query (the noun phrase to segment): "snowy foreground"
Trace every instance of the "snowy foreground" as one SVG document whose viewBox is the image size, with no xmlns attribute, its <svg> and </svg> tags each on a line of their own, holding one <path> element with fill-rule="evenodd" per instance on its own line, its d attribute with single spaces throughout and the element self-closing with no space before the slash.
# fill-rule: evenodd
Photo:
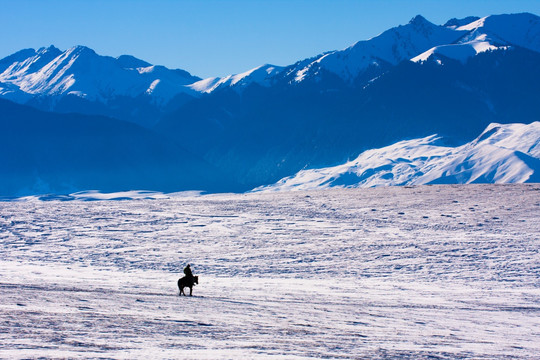
<svg viewBox="0 0 540 360">
<path fill-rule="evenodd" d="M 540 184 L 500 185 L 431 186 L 180 197 L 115 201 L 42 201 L 34 198 L 0 203 L 0 358 L 271 358 L 433 358 L 538 358 L 540 353 Z M 189 262 L 200 280 L 193 297 L 179 297 L 176 282 L 183 266 Z"/>
</svg>

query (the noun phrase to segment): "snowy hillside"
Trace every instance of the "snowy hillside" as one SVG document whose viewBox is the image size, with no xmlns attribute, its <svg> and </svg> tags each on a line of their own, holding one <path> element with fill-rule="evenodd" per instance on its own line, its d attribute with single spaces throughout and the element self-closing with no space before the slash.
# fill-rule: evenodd
<svg viewBox="0 0 540 360">
<path fill-rule="evenodd" d="M 529 124 L 492 124 L 474 141 L 458 147 L 448 147 L 437 145 L 438 139 L 435 135 L 420 139 L 402 141 L 384 148 L 365 151 L 354 160 L 339 166 L 320 169 L 303 170 L 293 176 L 285 178 L 272 185 L 260 187 L 254 191 L 304 190 L 338 187 L 366 187 L 400 185 L 439 184 L 494 183 L 511 183 L 538 182 L 540 178 L 540 121 Z"/>
</svg>

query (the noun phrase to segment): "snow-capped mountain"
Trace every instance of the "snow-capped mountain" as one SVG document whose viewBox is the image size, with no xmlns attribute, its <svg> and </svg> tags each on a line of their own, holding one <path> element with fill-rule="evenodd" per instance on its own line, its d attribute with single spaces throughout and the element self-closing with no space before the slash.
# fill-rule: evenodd
<svg viewBox="0 0 540 360">
<path fill-rule="evenodd" d="M 190 92 L 189 88 L 185 86 L 194 82 L 197 78 L 184 71 L 170 70 L 162 66 L 154 66 L 131 56 L 122 56 L 115 58 L 97 55 L 93 50 L 83 46 L 77 46 L 64 51 L 52 47 L 36 50 L 30 49 L 21 51 L 0 61 L 0 83 L 15 86 L 28 97 L 35 96 L 55 96 L 76 95 L 87 99 L 105 102 L 113 96 L 125 96 L 134 97 L 145 94 L 151 95 L 157 102 L 165 102 L 181 92 Z M 0 93 L 5 98 L 11 98 L 10 89 L 3 88 Z M 20 102 L 14 93 L 11 100 Z"/>
<path fill-rule="evenodd" d="M 356 157 L 365 150 L 384 147 L 404 139 L 422 138 L 437 133 L 452 145 L 459 145 L 472 140 L 491 123 L 531 122 L 540 120 L 540 109 L 536 104 L 540 94 L 540 48 L 537 44 L 540 34 L 539 17 L 531 14 L 516 14 L 450 20 L 445 25 L 435 25 L 418 15 L 407 24 L 391 29 L 371 39 L 359 42 L 344 50 L 328 52 L 283 68 L 263 67 L 239 75 L 201 81 L 189 87 L 207 93 L 163 116 L 155 129 L 232 175 L 249 188 L 274 183 L 303 169 L 333 166 Z M 461 51 L 467 48 L 471 51 L 462 56 Z M 457 56 L 447 57 L 454 49 Z"/>
<path fill-rule="evenodd" d="M 383 148 L 365 151 L 355 159 L 342 165 L 319 169 L 302 170 L 295 175 L 281 180 L 275 184 L 258 188 L 257 191 L 308 190 L 335 187 L 365 187 L 403 185 L 484 183 L 512 183 L 535 182 L 540 181 L 540 121 L 529 124 L 490 124 L 480 136 L 465 145 L 454 147 L 441 146 L 436 143 L 441 139 L 435 135 L 413 140 L 405 140 Z"/>
<path fill-rule="evenodd" d="M 350 82 L 357 78 L 361 73 L 371 67 L 383 68 L 387 65 L 395 65 L 402 61 L 410 59 L 437 45 L 451 43 L 463 36 L 466 32 L 443 26 L 434 25 L 419 15 L 405 25 L 390 29 L 371 39 L 358 42 L 343 50 L 330 51 L 312 58 L 302 60 L 292 65 L 285 67 L 278 67 L 271 65 L 264 65 L 242 74 L 226 76 L 227 77 L 205 79 L 192 85 L 194 89 L 208 93 L 226 87 L 242 88 L 247 84 L 255 83 L 265 86 L 269 86 L 283 79 L 292 84 L 301 82 L 311 78 L 317 78 L 323 70 L 335 74 L 345 81 Z"/>
<path fill-rule="evenodd" d="M 161 108 L 176 96 L 181 94 L 193 96 L 198 95 L 195 91 L 186 86 L 200 79 L 182 70 L 171 70 L 162 66 L 155 66 L 134 57 L 125 55 L 115 58 L 97 55 L 93 50 L 83 46 L 75 46 L 63 52 L 53 46 L 37 50 L 26 49 L 0 60 L 0 97 L 19 103 L 34 105 L 45 110 L 63 110 L 60 104 L 67 98 L 84 100 L 86 104 L 92 103 L 104 106 L 119 107 L 123 99 L 143 99 L 150 106 Z M 129 109 L 126 105 L 126 115 L 119 118 L 129 119 Z M 118 115 L 106 113 L 104 115 Z"/>
<path fill-rule="evenodd" d="M 330 51 L 285 67 L 264 65 L 240 74 L 204 79 L 199 79 L 182 70 L 171 70 L 161 66 L 155 66 L 134 57 L 125 55 L 115 58 L 99 55 L 89 48 L 77 46 L 62 52 L 53 46 L 37 50 L 26 49 L 0 60 L 0 97 L 23 104 L 28 104 L 45 110 L 72 111 L 77 107 L 60 103 L 63 98 L 71 96 L 108 107 L 109 112 L 87 106 L 83 112 L 104 114 L 130 120 L 134 116 L 146 116 L 159 117 L 171 109 L 166 106 L 172 102 L 172 108 L 177 108 L 188 100 L 205 93 L 232 88 L 239 92 L 252 84 L 267 87 L 293 85 L 308 81 L 321 82 L 329 74 L 350 85 L 360 78 L 363 86 L 403 61 L 424 61 L 431 57 L 438 58 L 442 56 L 463 61 L 479 53 L 497 49 L 508 49 L 516 45 L 540 53 L 540 18 L 532 14 L 496 15 L 478 18 L 453 19 L 443 25 L 435 25 L 419 15 L 415 17 L 407 24 L 390 29 L 368 40 L 360 41 L 343 50 Z M 152 109 L 132 109 L 133 105 L 125 106 L 125 100 L 143 97 Z"/>
</svg>

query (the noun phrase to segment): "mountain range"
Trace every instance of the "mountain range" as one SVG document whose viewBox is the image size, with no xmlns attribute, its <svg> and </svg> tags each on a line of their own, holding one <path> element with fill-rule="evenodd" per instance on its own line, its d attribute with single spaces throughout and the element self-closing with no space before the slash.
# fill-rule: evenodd
<svg viewBox="0 0 540 360">
<path fill-rule="evenodd" d="M 52 46 L 38 50 L 26 49 L 0 60 L 0 98 L 21 104 L 17 111 L 30 113 L 28 106 L 40 110 L 32 115 L 38 125 L 42 119 L 71 117 L 101 118 L 99 133 L 108 133 L 114 140 L 119 126 L 131 126 L 144 138 L 155 139 L 175 147 L 170 156 L 159 155 L 151 172 L 156 178 L 163 175 L 156 168 L 177 166 L 172 159 L 191 159 L 207 165 L 208 170 L 192 178 L 227 178 L 225 190 L 240 191 L 274 183 L 307 168 L 326 168 L 345 163 L 370 149 L 384 147 L 405 140 L 424 138 L 436 134 L 442 145 L 455 148 L 472 141 L 490 124 L 531 123 L 540 119 L 540 108 L 536 105 L 540 92 L 540 17 L 524 13 L 449 20 L 445 25 L 436 25 L 417 15 L 407 24 L 390 29 L 368 40 L 360 41 L 345 49 L 327 52 L 286 66 L 264 65 L 240 74 L 217 78 L 201 79 L 183 70 L 155 66 L 134 57 L 125 55 L 115 58 L 99 55 L 89 48 L 78 46 L 62 51 Z M 195 185 L 158 186 L 150 181 L 122 185 L 120 181 L 107 189 L 128 190 L 135 186 L 155 190 L 204 189 Z M 90 182 L 72 187 L 76 190 L 97 189 Z M 27 152 L 39 152 L 40 148 L 26 142 Z M 1 123 L 8 124 L 18 116 L 7 117 L 2 113 Z M 21 139 L 29 129 L 25 127 L 17 130 Z M 45 146 L 51 133 L 43 135 L 41 147 Z M 142 152 L 134 152 L 132 161 L 136 163 Z M 19 162 L 13 155 L 9 161 Z M 67 161 L 60 157 L 58 163 Z"/>
</svg>

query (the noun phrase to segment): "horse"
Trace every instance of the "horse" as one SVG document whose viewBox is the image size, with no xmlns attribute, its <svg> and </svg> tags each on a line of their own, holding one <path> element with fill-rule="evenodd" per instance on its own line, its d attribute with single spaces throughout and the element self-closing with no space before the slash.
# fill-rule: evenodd
<svg viewBox="0 0 540 360">
<path fill-rule="evenodd" d="M 190 291 L 190 296 L 192 296 L 192 289 L 194 285 L 194 284 L 198 284 L 198 276 L 193 276 L 191 279 L 185 276 L 178 280 L 178 286 L 180 291 L 179 295 L 180 297 L 183 293 L 185 297 L 186 295 L 183 288 L 188 287 L 189 287 Z"/>
</svg>

